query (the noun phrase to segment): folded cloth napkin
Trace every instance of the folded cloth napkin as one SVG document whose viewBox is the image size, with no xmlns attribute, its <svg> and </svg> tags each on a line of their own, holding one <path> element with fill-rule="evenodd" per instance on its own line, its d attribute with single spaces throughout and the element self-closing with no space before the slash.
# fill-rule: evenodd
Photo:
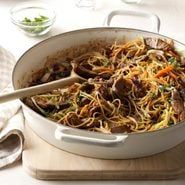
<svg viewBox="0 0 185 185">
<path fill-rule="evenodd" d="M 0 104 L 0 168 L 1 168 L 10 164 L 21 158 L 21 155 L 23 150 L 24 134 L 23 136 L 24 120 L 21 108 L 20 110 L 20 105 L 19 100 L 15 100 L 10 102 Z M 12 54 L 1 47 L 0 48 L 0 94 L 7 93 L 5 92 L 9 92 L 12 90 L 11 79 L 11 75 L 14 64 L 15 66 L 15 61 L 16 61 Z"/>
</svg>

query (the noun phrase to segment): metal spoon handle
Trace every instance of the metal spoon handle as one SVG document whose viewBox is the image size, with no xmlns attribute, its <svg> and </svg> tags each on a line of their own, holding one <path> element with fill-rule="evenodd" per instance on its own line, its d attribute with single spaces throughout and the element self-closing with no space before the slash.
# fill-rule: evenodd
<svg viewBox="0 0 185 185">
<path fill-rule="evenodd" d="M 74 75 L 66 78 L 54 81 L 39 85 L 25 88 L 16 90 L 10 93 L 5 93 L 7 94 L 0 95 L 0 103 L 2 103 L 13 100 L 19 98 L 21 98 L 38 94 L 44 93 L 58 88 L 62 88 L 75 82 L 78 82 L 80 78 L 79 77 L 78 75 Z"/>
</svg>

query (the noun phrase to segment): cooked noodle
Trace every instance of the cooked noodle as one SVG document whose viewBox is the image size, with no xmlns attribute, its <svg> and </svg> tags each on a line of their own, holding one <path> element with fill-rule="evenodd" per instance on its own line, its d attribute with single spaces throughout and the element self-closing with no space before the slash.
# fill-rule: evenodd
<svg viewBox="0 0 185 185">
<path fill-rule="evenodd" d="M 61 124 L 77 128 L 106 133 L 115 133 L 152 131 L 170 126 L 185 120 L 185 64 L 184 60 L 175 50 L 172 42 L 154 38 L 140 38 L 133 41 L 128 42 L 124 44 L 113 44 L 102 49 L 98 52 L 90 52 L 82 55 L 76 58 L 71 59 L 66 66 L 66 62 L 59 64 L 64 66 L 56 67 L 66 71 L 67 67 L 71 70 L 70 62 L 74 62 L 77 65 L 76 72 L 88 80 L 86 82 L 76 83 L 65 89 L 60 89 L 47 93 L 27 98 L 23 101 L 29 106 L 44 116 Z M 56 70 L 50 66 L 45 66 L 41 77 L 37 74 L 31 85 L 42 83 L 64 77 L 68 75 L 61 75 L 63 71 L 59 71 L 56 76 Z M 59 74 L 59 77 L 55 77 Z"/>
</svg>

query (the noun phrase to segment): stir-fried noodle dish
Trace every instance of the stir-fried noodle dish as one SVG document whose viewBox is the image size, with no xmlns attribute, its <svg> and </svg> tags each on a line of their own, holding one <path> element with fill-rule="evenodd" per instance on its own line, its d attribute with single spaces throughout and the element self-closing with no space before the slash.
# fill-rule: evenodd
<svg viewBox="0 0 185 185">
<path fill-rule="evenodd" d="M 47 118 L 56 122 L 70 127 L 105 133 L 123 133 L 151 131 L 171 126 L 185 120 L 185 59 L 176 51 L 172 40 L 165 40 L 157 38 L 139 38 L 135 40 L 121 44 L 114 43 L 101 48 L 99 51 L 91 51 L 74 58 L 63 60 L 52 61 L 46 62 L 45 66 L 34 74 L 30 86 L 55 80 L 69 76 L 72 69 L 72 62 L 76 65 L 75 72 L 87 80 L 85 80 L 71 85 L 65 88 L 58 89 L 50 92 L 25 98 L 24 102 L 34 110 Z"/>
</svg>

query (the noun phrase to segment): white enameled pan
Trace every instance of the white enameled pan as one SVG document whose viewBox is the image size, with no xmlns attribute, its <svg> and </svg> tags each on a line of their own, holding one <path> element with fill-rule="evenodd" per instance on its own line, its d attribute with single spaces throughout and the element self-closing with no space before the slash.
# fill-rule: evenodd
<svg viewBox="0 0 185 185">
<path fill-rule="evenodd" d="M 43 117 L 31 109 L 21 101 L 26 122 L 34 131 L 38 135 L 49 143 L 59 148 L 73 153 L 91 157 L 109 159 L 119 159 L 136 158 L 155 154 L 169 149 L 184 141 L 185 137 L 185 123 L 180 123 L 174 126 L 156 131 L 140 133 L 120 134 L 109 134 L 97 133 L 73 128 L 57 124 Z M 58 51 L 75 46 L 85 44 L 92 40 L 104 39 L 107 41 L 117 40 L 118 41 L 124 38 L 127 42 L 141 36 L 145 37 L 168 38 L 157 33 L 134 29 L 109 27 L 103 27 L 101 28 L 94 28 L 72 31 L 55 36 L 41 42 L 27 51 L 21 56 L 16 65 L 13 72 L 13 85 L 15 90 L 21 88 L 20 83 L 28 72 L 41 68 L 44 64 L 44 60 L 48 55 L 52 55 Z M 121 11 L 113 11 L 106 17 L 106 25 L 109 26 L 112 19 L 116 14 L 124 15 L 126 14 L 151 18 L 153 27 L 158 33 L 160 24 L 158 16 L 151 14 L 141 12 Z M 181 44 L 180 42 L 174 41 L 176 49 L 185 50 L 185 45 Z"/>
</svg>

